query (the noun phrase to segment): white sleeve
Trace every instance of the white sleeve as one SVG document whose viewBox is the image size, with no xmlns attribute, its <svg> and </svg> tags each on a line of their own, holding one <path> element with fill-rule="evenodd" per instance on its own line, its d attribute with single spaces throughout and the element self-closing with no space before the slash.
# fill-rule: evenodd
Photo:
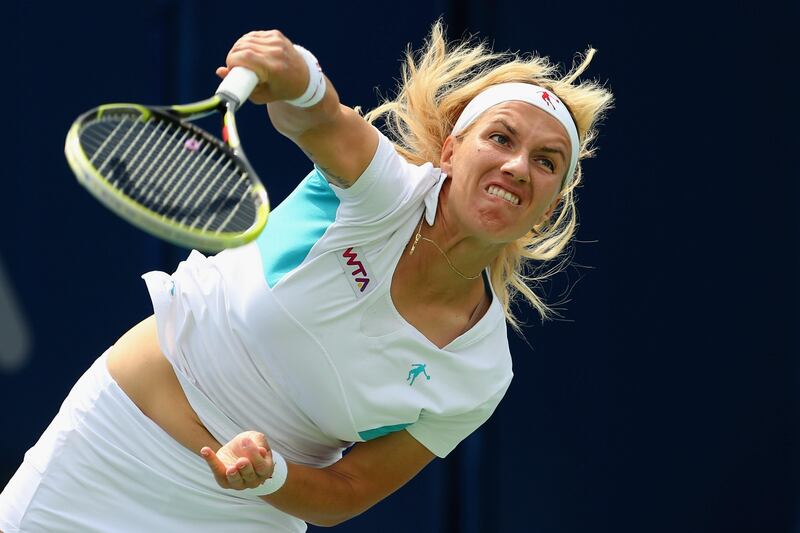
<svg viewBox="0 0 800 533">
<path fill-rule="evenodd" d="M 379 136 L 379 142 L 374 156 L 367 168 L 351 187 L 343 189 L 330 182 L 331 188 L 341 201 L 337 213 L 337 219 L 342 222 L 364 224 L 380 220 L 390 213 L 401 211 L 404 205 L 412 205 L 423 197 L 439 179 L 440 171 L 430 163 L 419 165 L 411 164 L 399 155 L 388 138 L 376 129 Z"/>
<path fill-rule="evenodd" d="M 473 410 L 459 415 L 449 416 L 443 416 L 423 411 L 418 421 L 405 428 L 412 436 L 430 451 L 440 458 L 447 456 L 459 443 L 482 425 L 490 417 L 505 394 L 510 384 L 510 380 L 496 393 L 485 402 Z"/>
</svg>

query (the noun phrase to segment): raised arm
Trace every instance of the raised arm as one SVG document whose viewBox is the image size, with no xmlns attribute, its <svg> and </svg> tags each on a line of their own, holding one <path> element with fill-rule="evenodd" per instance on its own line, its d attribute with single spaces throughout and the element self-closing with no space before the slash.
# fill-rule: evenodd
<svg viewBox="0 0 800 533">
<path fill-rule="evenodd" d="M 251 32 L 238 40 L 228 54 L 225 67 L 220 67 L 216 73 L 224 77 L 233 66 L 244 66 L 254 71 L 261 81 L 251 96 L 251 101 L 258 104 L 267 104 L 270 119 L 277 130 L 297 144 L 322 171 L 328 180 L 339 187 L 346 188 L 352 185 L 367 167 L 377 148 L 378 136 L 375 130 L 354 110 L 340 103 L 338 95 L 332 83 L 326 78 L 325 92 L 321 101 L 310 107 L 299 107 L 285 102 L 302 96 L 309 84 L 309 69 L 302 55 L 282 33 L 276 30 Z"/>
</svg>

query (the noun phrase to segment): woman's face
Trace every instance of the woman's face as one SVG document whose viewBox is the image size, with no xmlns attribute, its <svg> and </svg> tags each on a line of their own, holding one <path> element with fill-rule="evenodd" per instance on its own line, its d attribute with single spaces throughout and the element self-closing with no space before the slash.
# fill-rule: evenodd
<svg viewBox="0 0 800 533">
<path fill-rule="evenodd" d="M 564 127 L 551 115 L 527 103 L 514 101 L 499 104 L 487 110 L 472 126 L 461 140 L 451 137 L 446 140 L 442 150 L 441 169 L 452 178 L 447 200 L 448 215 L 467 233 L 494 243 L 510 242 L 524 235 L 551 214 L 560 199 L 561 184 L 569 166 L 570 142 Z"/>
</svg>

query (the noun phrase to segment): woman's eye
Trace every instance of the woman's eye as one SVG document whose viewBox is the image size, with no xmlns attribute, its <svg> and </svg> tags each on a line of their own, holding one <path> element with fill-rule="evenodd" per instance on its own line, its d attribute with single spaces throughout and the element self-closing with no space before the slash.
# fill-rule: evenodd
<svg viewBox="0 0 800 533">
<path fill-rule="evenodd" d="M 536 160 L 542 165 L 546 167 L 549 171 L 554 172 L 555 170 L 555 164 L 550 160 L 545 158 L 541 158 Z"/>
<path fill-rule="evenodd" d="M 497 133 L 496 133 L 489 135 L 489 139 L 493 140 L 499 144 L 503 145 L 507 145 L 509 143 L 509 139 L 505 135 Z"/>
</svg>

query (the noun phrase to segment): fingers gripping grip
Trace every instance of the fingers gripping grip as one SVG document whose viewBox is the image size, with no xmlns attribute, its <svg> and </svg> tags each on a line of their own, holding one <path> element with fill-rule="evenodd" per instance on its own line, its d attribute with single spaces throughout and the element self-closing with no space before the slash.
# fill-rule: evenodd
<svg viewBox="0 0 800 533">
<path fill-rule="evenodd" d="M 259 82 L 257 75 L 252 71 L 243 67 L 234 67 L 223 80 L 220 84 L 215 94 L 233 102 L 237 109 L 246 101 Z"/>
</svg>

